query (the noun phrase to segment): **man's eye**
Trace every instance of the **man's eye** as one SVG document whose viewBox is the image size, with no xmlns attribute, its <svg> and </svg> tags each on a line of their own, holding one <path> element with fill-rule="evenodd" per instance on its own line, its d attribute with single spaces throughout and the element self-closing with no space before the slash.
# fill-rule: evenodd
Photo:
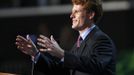
<svg viewBox="0 0 134 75">
<path fill-rule="evenodd" d="M 79 11 L 75 11 L 75 13 L 79 13 Z"/>
</svg>

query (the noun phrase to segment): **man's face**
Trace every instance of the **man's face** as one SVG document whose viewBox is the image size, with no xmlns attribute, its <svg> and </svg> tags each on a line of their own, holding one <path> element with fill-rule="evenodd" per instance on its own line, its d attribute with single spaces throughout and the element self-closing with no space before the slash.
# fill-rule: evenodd
<svg viewBox="0 0 134 75">
<path fill-rule="evenodd" d="M 72 12 L 70 16 L 70 17 L 72 20 L 72 28 L 75 29 L 79 31 L 79 30 L 83 30 L 88 26 L 89 22 L 89 17 L 86 11 L 86 9 L 85 11 L 82 5 L 73 5 Z"/>
</svg>

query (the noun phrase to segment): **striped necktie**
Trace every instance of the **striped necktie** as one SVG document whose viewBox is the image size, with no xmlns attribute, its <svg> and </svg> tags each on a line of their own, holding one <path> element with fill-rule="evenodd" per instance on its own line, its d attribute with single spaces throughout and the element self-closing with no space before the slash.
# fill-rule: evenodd
<svg viewBox="0 0 134 75">
<path fill-rule="evenodd" d="M 77 47 L 80 47 L 80 45 L 82 41 L 82 39 L 80 35 L 77 40 Z"/>
</svg>

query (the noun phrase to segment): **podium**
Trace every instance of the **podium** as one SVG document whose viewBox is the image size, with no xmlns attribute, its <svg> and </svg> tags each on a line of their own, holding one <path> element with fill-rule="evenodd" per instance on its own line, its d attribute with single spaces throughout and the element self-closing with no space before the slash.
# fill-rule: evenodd
<svg viewBox="0 0 134 75">
<path fill-rule="evenodd" d="M 0 72 L 0 75 L 20 75 L 18 74 L 6 73 Z"/>
</svg>

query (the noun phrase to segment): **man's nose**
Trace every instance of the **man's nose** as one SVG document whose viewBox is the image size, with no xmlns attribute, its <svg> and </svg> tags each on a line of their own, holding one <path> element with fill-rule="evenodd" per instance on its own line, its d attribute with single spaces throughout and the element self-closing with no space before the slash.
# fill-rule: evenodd
<svg viewBox="0 0 134 75">
<path fill-rule="evenodd" d="M 71 13 L 70 18 L 73 18 L 74 17 L 73 13 Z"/>
</svg>

